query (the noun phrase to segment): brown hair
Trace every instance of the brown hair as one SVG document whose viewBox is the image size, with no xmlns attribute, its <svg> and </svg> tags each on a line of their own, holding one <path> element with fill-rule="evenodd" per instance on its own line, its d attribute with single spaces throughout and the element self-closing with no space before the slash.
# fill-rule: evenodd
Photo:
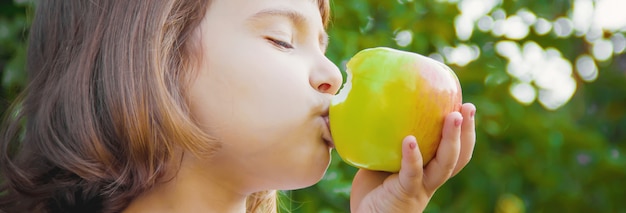
<svg viewBox="0 0 626 213">
<path fill-rule="evenodd" d="M 167 181 L 166 173 L 175 168 L 180 159 L 176 152 L 178 146 L 197 155 L 209 155 L 219 148 L 219 144 L 199 128 L 190 115 L 184 91 L 193 73 L 193 47 L 191 38 L 210 4 L 209 0 L 114 1 L 108 0 L 73 1 L 60 0 L 39 1 L 30 33 L 27 68 L 30 82 L 23 95 L 5 115 L 5 123 L 0 130 L 0 182 L 0 212 L 118 212 L 124 209 L 133 198 L 162 181 Z M 256 193 L 248 198 L 249 211 L 276 211 L 275 191 Z M 318 0 L 325 26 L 329 17 L 328 0 Z"/>
</svg>

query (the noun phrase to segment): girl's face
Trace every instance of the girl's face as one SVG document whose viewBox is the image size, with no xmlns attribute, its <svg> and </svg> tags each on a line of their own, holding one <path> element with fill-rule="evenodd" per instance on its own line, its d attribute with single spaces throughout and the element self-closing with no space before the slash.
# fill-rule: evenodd
<svg viewBox="0 0 626 213">
<path fill-rule="evenodd" d="M 221 176 L 225 184 L 242 187 L 250 192 L 269 189 L 288 189 L 304 187 L 315 183 L 322 177 L 329 163 L 331 146 L 326 140 L 331 139 L 326 120 L 329 101 L 341 86 L 341 74 L 337 67 L 324 55 L 327 39 L 317 2 L 313 0 L 215 0 L 211 5 L 198 31 L 202 54 L 198 73 L 189 91 L 191 111 L 204 130 L 221 142 L 222 146 L 215 155 L 199 164 L 202 169 L 214 176 Z"/>
</svg>

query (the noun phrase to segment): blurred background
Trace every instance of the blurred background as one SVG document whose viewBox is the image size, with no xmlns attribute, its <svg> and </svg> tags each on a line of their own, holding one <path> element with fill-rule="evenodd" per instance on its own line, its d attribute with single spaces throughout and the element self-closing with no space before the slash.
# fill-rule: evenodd
<svg viewBox="0 0 626 213">
<path fill-rule="evenodd" d="M 477 143 L 472 160 L 464 170 L 438 190 L 425 212 L 626 212 L 626 17 L 626 0 L 437 0 L 429 1 L 407 0 L 343 0 L 331 2 L 333 19 L 329 31 L 331 43 L 327 54 L 343 71 L 347 60 L 361 49 L 378 46 L 384 46 L 416 52 L 444 62 L 456 71 L 462 85 L 464 102 L 473 102 L 477 107 Z M 26 40 L 33 10 L 27 0 L 0 0 L 0 111 L 4 111 L 8 105 L 24 87 L 26 78 L 24 71 Z M 288 212 L 349 212 L 350 183 L 356 169 L 344 164 L 333 150 L 334 159 L 322 182 L 305 189 L 281 192 L 281 203 Z"/>
</svg>

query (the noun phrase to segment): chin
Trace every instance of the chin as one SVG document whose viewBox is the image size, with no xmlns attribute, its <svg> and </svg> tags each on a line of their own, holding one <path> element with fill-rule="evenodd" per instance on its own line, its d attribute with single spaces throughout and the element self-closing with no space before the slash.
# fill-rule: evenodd
<svg viewBox="0 0 626 213">
<path fill-rule="evenodd" d="M 325 155 L 325 156 L 321 158 L 326 159 L 324 160 L 316 161 L 320 163 L 318 163 L 309 167 L 310 175 L 308 176 L 312 178 L 309 179 L 310 183 L 306 186 L 308 186 L 312 185 L 318 182 L 322 179 L 330 164 L 331 157 L 330 153 L 330 149 Z"/>
<path fill-rule="evenodd" d="M 292 171 L 298 173 L 296 174 L 292 173 L 292 177 L 290 181 L 294 181 L 288 185 L 283 187 L 279 190 L 292 190 L 304 188 L 311 186 L 319 182 L 323 177 L 330 164 L 330 151 L 325 156 L 314 158 L 316 160 L 307 160 L 306 163 L 299 167 L 297 171 Z"/>
</svg>

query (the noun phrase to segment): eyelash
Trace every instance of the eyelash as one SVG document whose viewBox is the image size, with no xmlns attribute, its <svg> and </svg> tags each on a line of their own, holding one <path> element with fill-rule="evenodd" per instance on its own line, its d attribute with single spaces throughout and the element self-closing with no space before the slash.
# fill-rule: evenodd
<svg viewBox="0 0 626 213">
<path fill-rule="evenodd" d="M 275 45 L 281 48 L 289 49 L 293 49 L 294 48 L 293 45 L 288 42 L 287 42 L 280 40 L 269 37 L 266 37 L 266 39 Z"/>
</svg>

